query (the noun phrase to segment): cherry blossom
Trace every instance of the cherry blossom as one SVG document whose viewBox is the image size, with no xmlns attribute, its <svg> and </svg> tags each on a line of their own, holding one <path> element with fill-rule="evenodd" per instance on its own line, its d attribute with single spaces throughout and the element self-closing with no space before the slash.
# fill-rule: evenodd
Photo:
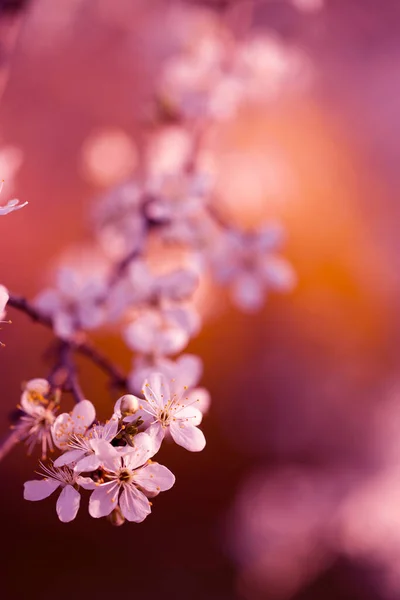
<svg viewBox="0 0 400 600">
<path fill-rule="evenodd" d="M 219 281 L 230 285 L 233 299 L 236 305 L 246 311 L 251 312 L 259 310 L 262 306 L 266 292 L 270 290 L 289 291 L 294 287 L 295 277 L 293 269 L 285 259 L 277 255 L 277 251 L 283 243 L 283 233 L 280 227 L 272 225 L 263 227 L 256 231 L 248 233 L 234 230 L 227 231 L 213 250 L 210 259 L 215 275 Z"/>
<path fill-rule="evenodd" d="M 102 198 L 96 202 L 93 208 L 93 220 L 96 233 L 100 243 L 107 255 L 117 259 L 135 251 L 144 243 L 146 230 L 146 221 L 143 211 L 143 192 L 136 180 L 129 180 L 113 189 Z"/>
<path fill-rule="evenodd" d="M 118 417 L 114 414 L 111 419 L 104 425 L 93 425 L 85 434 L 73 433 L 69 438 L 67 445 L 67 450 L 53 463 L 57 467 L 75 463 L 73 468 L 75 472 L 87 472 L 97 470 L 101 465 L 101 461 L 97 453 L 98 441 L 103 440 L 110 442 L 115 438 L 118 428 Z"/>
<path fill-rule="evenodd" d="M 62 490 L 57 502 L 56 507 L 57 514 L 61 522 L 69 522 L 74 520 L 79 509 L 80 503 L 80 494 L 77 490 L 77 476 L 72 470 L 67 467 L 59 468 L 52 466 L 47 467 L 41 463 L 44 478 L 41 480 L 31 480 L 24 483 L 24 499 L 32 501 L 38 501 L 46 498 L 52 494 L 52 493 L 61 486 Z"/>
<path fill-rule="evenodd" d="M 165 467 L 148 459 L 155 454 L 151 438 L 146 433 L 136 435 L 135 446 L 122 453 L 105 441 L 98 442 L 98 451 L 105 471 L 102 483 L 96 482 L 90 478 L 78 477 L 78 483 L 85 489 L 93 490 L 89 503 L 89 512 L 92 517 L 97 518 L 108 516 L 118 505 L 124 518 L 134 522 L 141 522 L 151 513 L 151 505 L 145 493 L 154 494 L 170 489 L 175 481 L 174 475 Z"/>
<path fill-rule="evenodd" d="M 199 326 L 199 319 L 198 315 L 192 307 L 182 305 L 172 308 L 156 309 L 150 308 L 144 311 L 131 323 L 125 328 L 124 335 L 127 345 L 133 350 L 146 354 L 157 355 L 161 356 L 175 354 L 183 350 L 189 342 L 190 338 L 198 332 Z"/>
<path fill-rule="evenodd" d="M 189 400 L 189 403 L 196 401 L 195 407 L 204 414 L 208 411 L 211 401 L 209 392 L 204 387 L 196 387 L 201 377 L 203 368 L 201 358 L 192 354 L 184 354 L 173 360 L 163 357 L 156 358 L 139 357 L 135 360 L 133 369 L 130 375 L 129 381 L 132 391 L 139 394 L 143 388 L 145 380 L 154 372 L 160 372 L 170 383 L 170 388 L 177 392 L 186 388 L 186 396 Z"/>
<path fill-rule="evenodd" d="M 69 445 L 72 440 L 77 440 L 77 436 L 84 436 L 95 418 L 95 408 L 89 400 L 84 400 L 77 403 L 71 413 L 61 413 L 54 422 L 51 431 L 54 443 L 59 449 L 64 450 L 68 449 Z"/>
<path fill-rule="evenodd" d="M 140 408 L 133 417 L 127 417 L 124 421 L 129 422 L 139 416 L 143 420 L 146 431 L 153 439 L 155 448 L 157 452 L 166 434 L 170 433 L 175 442 L 190 451 L 195 452 L 203 450 L 206 443 L 204 435 L 198 427 L 202 419 L 202 412 L 195 406 L 200 403 L 200 398 L 189 397 L 186 389 L 176 390 L 173 381 L 169 382 L 165 376 L 160 373 L 153 373 L 144 384 L 143 391 L 145 399 L 141 401 Z"/>
<path fill-rule="evenodd" d="M 106 283 L 104 273 L 104 264 L 94 265 L 85 263 L 85 268 L 79 269 L 77 265 L 64 266 L 58 269 L 56 279 L 56 287 L 42 291 L 35 301 L 35 306 L 52 319 L 55 332 L 62 339 L 72 339 L 76 332 L 82 329 L 92 329 L 100 326 L 105 318 L 105 310 L 98 301 L 106 293 Z"/>
<path fill-rule="evenodd" d="M 25 440 L 28 447 L 28 455 L 38 443 L 41 447 L 42 453 L 42 459 L 46 458 L 47 450 L 53 451 L 53 439 L 51 433 L 51 429 L 56 419 L 55 413 L 59 409 L 57 396 L 49 399 L 50 389 L 50 385 L 47 380 L 40 378 L 36 378 L 27 382 L 22 394 L 19 407 L 22 413 L 15 428 L 18 434 L 19 439 Z"/>
</svg>

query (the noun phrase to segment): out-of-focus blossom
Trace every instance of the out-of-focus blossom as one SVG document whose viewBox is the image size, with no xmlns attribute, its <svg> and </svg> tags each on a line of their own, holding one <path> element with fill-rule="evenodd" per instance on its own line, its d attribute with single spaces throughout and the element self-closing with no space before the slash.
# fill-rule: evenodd
<svg viewBox="0 0 400 600">
<path fill-rule="evenodd" d="M 143 260 L 137 260 L 131 264 L 128 270 L 126 278 L 133 291 L 132 297 L 137 304 L 152 304 L 163 305 L 166 301 L 175 302 L 179 302 L 189 298 L 194 292 L 198 284 L 198 275 L 193 269 L 185 268 L 172 270 L 166 273 L 153 273 Z"/>
<path fill-rule="evenodd" d="M 129 382 L 132 390 L 136 393 L 140 393 L 143 388 L 145 380 L 149 378 L 152 372 L 159 372 L 169 381 L 170 389 L 177 393 L 186 388 L 186 398 L 188 398 L 188 404 L 195 402 L 196 408 L 204 414 L 208 411 L 211 401 L 209 392 L 204 388 L 196 387 L 201 377 L 203 368 L 201 359 L 198 356 L 190 354 L 183 354 L 175 360 L 168 359 L 164 357 L 151 359 L 141 356 L 136 359 L 130 377 Z"/>
<path fill-rule="evenodd" d="M 196 311 L 189 306 L 176 306 L 178 307 L 155 309 L 150 308 L 145 310 L 132 322 L 125 328 L 124 337 L 127 344 L 132 350 L 145 354 L 160 356 L 176 354 L 184 349 L 188 343 L 191 337 L 197 333 L 199 329 L 199 317 Z"/>
<path fill-rule="evenodd" d="M 235 116 L 240 105 L 245 102 L 264 103 L 276 98 L 283 88 L 304 86 L 310 80 L 310 65 L 301 49 L 290 47 L 271 35 L 259 33 L 242 42 L 234 44 L 228 32 L 220 30 L 203 36 L 196 44 L 188 44 L 167 62 L 163 72 L 160 87 L 160 101 L 165 109 L 189 119 L 214 120 L 229 119 Z"/>
<path fill-rule="evenodd" d="M 41 480 L 33 480 L 25 482 L 24 487 L 24 499 L 32 501 L 38 501 L 46 498 L 52 494 L 52 493 L 61 486 L 62 490 L 57 502 L 56 507 L 57 514 L 61 522 L 69 522 L 74 520 L 79 509 L 80 503 L 80 493 L 74 488 L 77 484 L 77 476 L 72 470 L 67 467 L 59 468 L 53 466 L 47 467 L 41 463 L 44 478 Z"/>
<path fill-rule="evenodd" d="M 167 240 L 188 244 L 195 245 L 198 237 L 197 230 L 200 221 L 204 216 L 205 205 L 213 185 L 212 177 L 208 172 L 189 172 L 180 171 L 160 174 L 149 179 L 147 183 L 148 199 L 146 206 L 146 215 L 152 220 L 163 226 L 160 234 Z"/>
<path fill-rule="evenodd" d="M 242 85 L 242 98 L 246 101 L 259 103 L 274 99 L 281 91 L 283 87 L 305 85 L 309 78 L 309 66 L 302 52 L 296 48 L 291 48 L 281 42 L 275 37 L 263 35 L 258 35 L 251 38 L 242 45 L 239 45 L 234 64 L 233 71 L 235 76 Z"/>
<path fill-rule="evenodd" d="M 5 309 L 7 303 L 9 299 L 9 296 L 8 291 L 5 286 L 1 285 L 0 286 L 0 321 L 2 321 L 5 317 L 6 312 Z"/>
<path fill-rule="evenodd" d="M 51 433 L 51 429 L 56 418 L 55 413 L 58 409 L 58 402 L 57 398 L 50 398 L 50 385 L 47 380 L 40 378 L 36 378 L 27 382 L 22 394 L 19 407 L 23 413 L 15 427 L 20 440 L 25 440 L 28 447 L 28 453 L 31 453 L 35 445 L 40 444 L 42 452 L 42 458 L 45 459 L 48 449 L 53 450 L 53 441 Z"/>
<path fill-rule="evenodd" d="M 93 210 L 93 220 L 99 242 L 106 253 L 113 259 L 118 259 L 137 250 L 143 245 L 146 228 L 146 220 L 143 213 L 143 192 L 138 183 L 132 179 L 109 191 L 102 199 L 96 201 Z"/>
<path fill-rule="evenodd" d="M 292 5 L 299 10 L 306 13 L 312 13 L 317 12 L 324 8 L 325 0 L 291 0 Z"/>
<path fill-rule="evenodd" d="M 82 436 L 86 434 L 87 430 L 93 422 L 95 418 L 95 408 L 89 400 L 83 400 L 77 403 L 71 413 L 63 413 L 59 415 L 53 424 L 51 429 L 53 440 L 56 446 L 62 450 L 66 450 L 69 446 L 71 439 L 75 436 Z"/>
<path fill-rule="evenodd" d="M 127 417 L 124 421 L 129 422 L 140 416 L 148 433 L 154 441 L 155 450 L 158 450 L 166 434 L 170 433 L 175 442 L 190 451 L 196 452 L 204 449 L 206 442 L 204 435 L 197 426 L 201 423 L 202 413 L 195 405 L 200 403 L 200 399 L 189 397 L 186 389 L 178 389 L 174 382 L 169 382 L 163 374 L 154 372 L 144 384 L 143 391 L 145 399 L 141 401 L 140 408 L 133 417 Z"/>
<path fill-rule="evenodd" d="M 107 292 L 107 285 L 104 265 L 83 261 L 81 265 L 64 266 L 59 268 L 56 274 L 55 288 L 43 290 L 35 300 L 35 306 L 52 319 L 54 329 L 56 334 L 63 339 L 71 339 L 79 331 L 99 327 L 105 319 L 105 309 L 99 301 Z"/>
<path fill-rule="evenodd" d="M 254 232 L 248 233 L 232 230 L 226 232 L 220 239 L 218 244 L 211 249 L 210 261 L 217 280 L 230 286 L 233 299 L 236 305 L 246 311 L 257 311 L 262 307 L 266 294 L 269 290 L 276 291 L 289 291 L 295 286 L 295 274 L 289 263 L 284 259 L 276 254 L 283 242 L 283 233 L 281 227 L 271 226 L 265 226 Z"/>
<path fill-rule="evenodd" d="M 143 432 L 135 437 L 135 446 L 122 453 L 105 441 L 100 441 L 98 445 L 99 455 L 105 471 L 102 482 L 96 482 L 89 478 L 80 477 L 77 482 L 86 489 L 93 490 L 89 503 L 89 512 L 92 517 L 97 518 L 108 516 L 118 505 L 125 519 L 134 522 L 141 522 L 151 513 L 151 506 L 145 493 L 156 493 L 170 489 L 175 481 L 174 475 L 166 467 L 148 460 L 155 454 L 151 438 Z"/>
</svg>

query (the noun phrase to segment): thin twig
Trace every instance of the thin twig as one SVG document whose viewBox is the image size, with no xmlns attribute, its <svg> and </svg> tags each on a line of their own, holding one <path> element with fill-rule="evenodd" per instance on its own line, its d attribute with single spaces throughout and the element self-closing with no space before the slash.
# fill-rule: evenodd
<svg viewBox="0 0 400 600">
<path fill-rule="evenodd" d="M 87 357 L 109 376 L 113 385 L 123 388 L 127 388 L 127 378 L 111 360 L 92 344 L 88 342 L 76 342 L 68 340 L 59 340 L 76 353 Z M 8 305 L 24 313 L 34 321 L 52 329 L 52 320 L 32 305 L 29 301 L 22 297 L 10 293 L 9 298 Z"/>
</svg>

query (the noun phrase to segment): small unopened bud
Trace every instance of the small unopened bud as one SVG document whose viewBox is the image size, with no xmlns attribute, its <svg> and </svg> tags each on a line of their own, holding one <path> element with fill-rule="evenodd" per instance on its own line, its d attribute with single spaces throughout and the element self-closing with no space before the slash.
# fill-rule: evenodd
<svg viewBox="0 0 400 600">
<path fill-rule="evenodd" d="M 130 394 L 125 394 L 127 395 L 122 396 L 120 406 L 121 412 L 123 416 L 127 416 L 132 415 L 139 409 L 139 400 L 135 396 Z"/>
<path fill-rule="evenodd" d="M 107 517 L 111 524 L 115 526 L 119 526 L 123 525 L 125 521 L 125 517 L 123 516 L 119 507 L 116 507 Z"/>
</svg>

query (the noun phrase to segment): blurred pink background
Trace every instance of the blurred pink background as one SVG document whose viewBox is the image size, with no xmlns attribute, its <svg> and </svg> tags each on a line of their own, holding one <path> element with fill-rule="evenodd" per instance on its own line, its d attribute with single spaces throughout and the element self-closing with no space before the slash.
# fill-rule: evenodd
<svg viewBox="0 0 400 600">
<path fill-rule="evenodd" d="M 174 50 L 176 16 L 194 10 L 191 20 L 202 22 L 205 3 L 241 35 L 243 28 L 260 28 L 299 48 L 310 63 L 310 81 L 257 111 L 242 111 L 237 119 L 220 125 L 207 143 L 215 159 L 220 193 L 229 219 L 242 226 L 252 226 L 267 218 L 280 220 L 288 232 L 285 253 L 297 271 L 298 285 L 293 294 L 269 296 L 262 314 L 248 316 L 233 308 L 223 293 L 209 290 L 205 297 L 205 327 L 189 348 L 205 360 L 204 383 L 212 393 L 213 405 L 204 427 L 208 445 L 202 454 L 191 456 L 170 445 L 162 449 L 162 460 L 176 473 L 177 485 L 158 502 L 151 517 L 142 524 L 113 528 L 105 521 L 95 521 L 82 511 L 71 525 L 57 521 L 52 498 L 38 504 L 23 501 L 22 486 L 36 467 L 36 457 L 26 458 L 22 444 L 2 461 L 2 535 L 5 545 L 1 586 L 5 598 L 66 598 L 83 595 L 209 600 L 242 598 L 252 600 L 394 600 L 400 596 L 399 558 L 400 554 L 400 275 L 399 200 L 400 116 L 397 98 L 400 87 L 400 4 L 394 0 L 326 0 L 322 3 L 259 1 L 251 13 L 245 0 L 226 10 L 225 3 L 129 0 L 31 0 L 20 11 L 0 13 L 4 35 L 3 62 L 4 86 L 0 110 L 0 177 L 4 179 L 3 201 L 15 195 L 30 206 L 0 221 L 1 284 L 31 298 L 46 284 L 59 257 L 77 243 L 90 242 L 90 215 L 98 195 L 140 168 L 141 149 L 152 132 L 149 104 L 163 58 Z M 2 328 L 0 426 L 5 435 L 24 380 L 47 375 L 48 366 L 42 356 L 52 336 L 10 308 L 11 325 Z M 105 418 L 111 406 L 103 375 L 83 359 L 80 363 L 84 390 Z M 116 335 L 98 335 L 95 340 L 127 370 L 131 357 Z"/>
</svg>

